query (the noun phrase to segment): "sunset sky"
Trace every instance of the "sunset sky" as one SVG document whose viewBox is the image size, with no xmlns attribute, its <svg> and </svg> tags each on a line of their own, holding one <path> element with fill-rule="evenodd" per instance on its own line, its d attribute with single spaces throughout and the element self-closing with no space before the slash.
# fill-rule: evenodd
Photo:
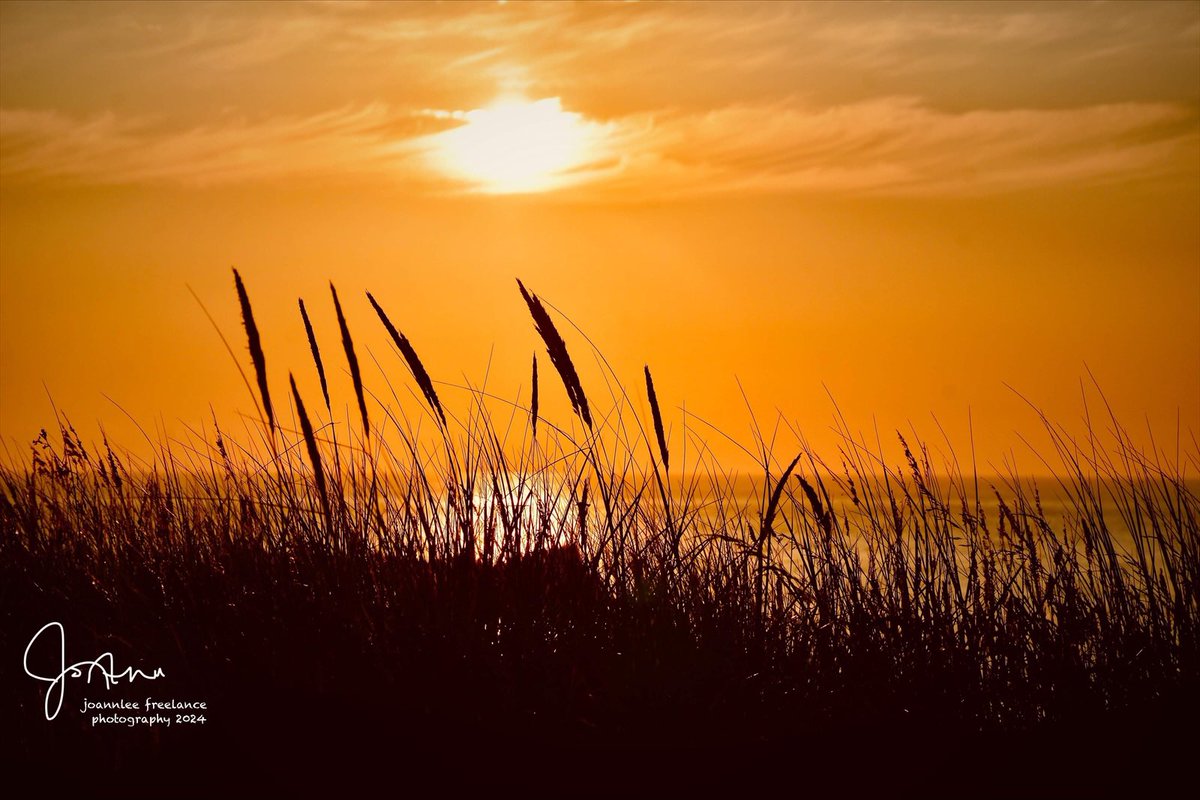
<svg viewBox="0 0 1200 800">
<path fill-rule="evenodd" d="M 1174 452 L 1177 426 L 1186 447 L 1200 432 L 1200 3 L 1151 4 L 362 4 L 0 4 L 0 439 L 16 454 L 54 417 L 48 394 L 85 434 L 136 446 L 139 435 L 106 394 L 147 428 L 172 431 L 254 411 L 242 381 L 189 286 L 247 363 L 230 267 L 240 269 L 254 302 L 279 402 L 291 370 L 307 395 L 318 391 L 295 301 L 303 296 L 330 355 L 336 415 L 354 418 L 327 282 L 337 283 L 370 385 L 383 388 L 376 358 L 403 392 L 411 384 L 362 293 L 370 289 L 411 339 L 436 382 L 482 384 L 506 398 L 528 393 L 530 355 L 542 349 L 513 280 L 518 277 L 590 335 L 632 391 L 649 363 L 679 447 L 683 406 L 746 442 L 751 425 L 742 390 L 766 426 L 781 412 L 819 449 L 834 447 L 832 395 L 855 430 L 915 428 L 934 444 L 941 442 L 934 415 L 956 445 L 966 449 L 968 408 L 982 464 L 1037 467 L 1016 432 L 1033 438 L 1038 418 L 1009 385 L 1070 428 L 1084 415 L 1080 384 L 1091 372 L 1136 439 Z M 607 407 L 603 379 L 582 338 L 564 323 L 563 330 L 594 404 Z M 566 422 L 570 407 L 546 370 L 546 414 Z M 443 385 L 446 405 L 465 411 L 467 397 Z"/>
</svg>

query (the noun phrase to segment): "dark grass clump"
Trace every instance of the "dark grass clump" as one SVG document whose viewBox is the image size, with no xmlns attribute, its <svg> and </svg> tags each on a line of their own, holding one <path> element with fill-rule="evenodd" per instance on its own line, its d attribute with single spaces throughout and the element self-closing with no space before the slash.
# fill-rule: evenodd
<svg viewBox="0 0 1200 800">
<path fill-rule="evenodd" d="M 840 427 L 845 444 L 829 462 L 803 445 L 785 464 L 765 453 L 761 474 L 739 478 L 720 468 L 694 430 L 683 429 L 693 457 L 668 477 L 664 419 L 647 370 L 653 432 L 641 429 L 623 391 L 603 430 L 580 439 L 545 418 L 534 441 L 535 412 L 465 389 L 469 412 L 447 417 L 431 441 L 383 406 L 374 449 L 320 441 L 293 381 L 298 432 L 281 429 L 282 446 L 263 456 L 219 430 L 186 441 L 164 440 L 150 461 L 83 442 L 68 424 L 35 440 L 29 460 L 0 470 L 0 652 L 19 655 L 34 632 L 51 619 L 63 622 L 71 656 L 112 652 L 118 664 L 163 666 L 169 679 L 125 694 L 72 681 L 62 716 L 46 725 L 39 685 L 10 670 L 1 683 L 10 783 L 74 775 L 95 793 L 150 793 L 185 773 L 203 796 L 237 781 L 262 791 L 325 795 L 340 791 L 517 788 L 538 793 L 678 793 L 769 788 L 896 796 L 1080 796 L 1158 792 L 1187 778 L 1200 698 L 1200 495 L 1183 470 L 1195 470 L 1196 453 L 1179 463 L 1134 449 L 1114 419 L 1111 443 L 1090 432 L 1079 442 L 1047 422 L 1057 478 L 1039 482 L 935 468 L 926 447 L 904 438 L 894 454 L 867 447 Z M 145 695 L 209 701 L 212 722 L 199 729 L 96 731 L 71 702 Z"/>
</svg>

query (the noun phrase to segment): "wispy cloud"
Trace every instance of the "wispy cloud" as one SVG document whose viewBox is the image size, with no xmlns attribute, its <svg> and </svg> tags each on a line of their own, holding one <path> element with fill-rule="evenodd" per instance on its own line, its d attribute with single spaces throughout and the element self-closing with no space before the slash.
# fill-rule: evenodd
<svg viewBox="0 0 1200 800">
<path fill-rule="evenodd" d="M 79 182 L 208 185 L 283 178 L 334 177 L 353 179 L 402 172 L 420 149 L 413 144 L 422 136 L 445 127 L 445 123 L 423 114 L 397 114 L 379 103 L 360 107 L 348 107 L 306 117 L 273 117 L 254 122 L 237 116 L 186 130 L 166 130 L 156 118 L 123 119 L 109 112 L 80 120 L 54 111 L 0 109 L 0 174 L 16 179 L 40 180 L 62 178 Z"/>
<path fill-rule="evenodd" d="M 646 113 L 592 124 L 595 132 L 591 163 L 572 180 L 572 196 L 621 200 L 763 192 L 818 192 L 894 194 L 976 194 L 1060 183 L 1130 179 L 1194 168 L 1200 137 L 1195 112 L 1168 104 L 1125 104 L 1054 110 L 938 111 L 913 98 L 883 98 L 841 106 L 813 108 L 794 103 L 732 106 L 700 113 Z M 458 124 L 453 114 L 395 110 L 379 103 L 303 117 L 269 118 L 258 122 L 235 117 L 200 127 L 170 131 L 148 119 L 127 121 L 108 113 L 81 120 L 45 111 L 0 109 L 0 173 L 10 179 L 67 179 L 81 182 L 204 185 L 312 177 L 408 183 L 419 189 L 444 191 L 454 186 L 427 156 L 437 147 L 437 133 Z"/>
<path fill-rule="evenodd" d="M 313 177 L 397 182 L 420 191 L 465 190 L 435 169 L 436 132 L 459 124 L 452 113 L 476 107 L 502 88 L 521 88 L 533 98 L 558 97 L 596 132 L 591 160 L 569 180 L 571 196 L 616 200 L 751 192 L 983 193 L 1060 183 L 1135 179 L 1173 171 L 1195 172 L 1200 91 L 1200 47 L 1194 39 L 1200 13 L 1186 4 L 1145 7 L 916 4 L 899 13 L 888 5 L 752 5 L 444 5 L 307 4 L 282 6 L 6 7 L 0 63 L 6 81 L 0 111 L 0 173 L 8 180 L 201 185 Z"/>
<path fill-rule="evenodd" d="M 1196 170 L 1200 131 L 1194 111 L 1166 104 L 1124 104 L 1053 110 L 984 110 L 955 113 L 933 109 L 915 98 L 886 98 L 833 107 L 809 108 L 792 104 L 729 107 L 703 114 L 669 118 L 647 126 L 644 140 L 633 147 L 629 167 L 621 181 L 630 187 L 648 180 L 668 192 L 684 194 L 768 191 L 849 192 L 884 194 L 978 194 L 1059 183 L 1133 179 L 1181 169 Z"/>
</svg>

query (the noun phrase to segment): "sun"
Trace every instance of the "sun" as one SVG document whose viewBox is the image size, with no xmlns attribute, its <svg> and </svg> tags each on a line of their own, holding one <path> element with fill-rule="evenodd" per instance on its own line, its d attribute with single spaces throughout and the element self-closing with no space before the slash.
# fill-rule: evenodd
<svg viewBox="0 0 1200 800">
<path fill-rule="evenodd" d="M 593 124 L 586 122 L 580 114 L 563 110 L 560 99 L 556 97 L 537 100 L 511 98 L 499 100 L 487 107 L 454 114 L 455 118 L 465 121 L 461 126 L 437 135 L 435 155 L 442 171 L 473 184 L 481 191 L 497 194 L 547 191 L 569 182 L 571 171 L 587 163 L 593 138 Z"/>
</svg>

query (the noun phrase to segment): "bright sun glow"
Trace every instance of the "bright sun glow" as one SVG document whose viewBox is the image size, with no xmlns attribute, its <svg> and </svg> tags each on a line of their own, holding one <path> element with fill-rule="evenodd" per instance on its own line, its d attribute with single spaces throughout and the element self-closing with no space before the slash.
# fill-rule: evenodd
<svg viewBox="0 0 1200 800">
<path fill-rule="evenodd" d="M 437 136 L 437 155 L 442 168 L 454 175 L 477 184 L 481 190 L 492 193 L 539 192 L 566 184 L 569 171 L 582 165 L 589 156 L 591 126 L 579 114 L 562 110 L 559 97 L 533 101 L 518 99 L 501 100 L 488 107 L 453 115 L 466 123 Z"/>
</svg>

